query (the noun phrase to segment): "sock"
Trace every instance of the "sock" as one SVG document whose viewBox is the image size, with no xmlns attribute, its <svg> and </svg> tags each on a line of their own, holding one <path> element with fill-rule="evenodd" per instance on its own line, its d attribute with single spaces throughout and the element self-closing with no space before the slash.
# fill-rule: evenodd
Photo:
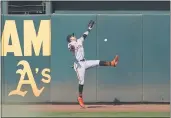
<svg viewBox="0 0 171 118">
<path fill-rule="evenodd" d="M 80 85 L 79 83 L 79 97 L 82 97 L 83 90 L 83 86 L 85 85 Z"/>
<path fill-rule="evenodd" d="M 104 61 L 100 61 L 99 64 L 101 66 L 111 66 L 111 62 Z"/>
</svg>

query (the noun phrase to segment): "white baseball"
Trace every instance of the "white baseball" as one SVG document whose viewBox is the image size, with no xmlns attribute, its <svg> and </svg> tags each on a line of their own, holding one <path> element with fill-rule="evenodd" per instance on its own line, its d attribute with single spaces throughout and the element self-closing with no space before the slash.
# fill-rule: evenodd
<svg viewBox="0 0 171 118">
<path fill-rule="evenodd" d="M 105 43 L 107 40 L 108 39 L 104 39 Z"/>
</svg>

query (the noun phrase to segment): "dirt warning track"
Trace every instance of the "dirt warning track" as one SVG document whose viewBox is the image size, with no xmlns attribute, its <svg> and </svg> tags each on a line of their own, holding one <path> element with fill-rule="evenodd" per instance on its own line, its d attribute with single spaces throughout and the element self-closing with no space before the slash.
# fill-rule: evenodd
<svg viewBox="0 0 171 118">
<path fill-rule="evenodd" d="M 30 110 L 36 111 L 51 112 L 51 111 L 56 112 L 169 112 L 170 110 L 170 105 L 87 105 L 85 109 L 79 107 L 81 106 L 78 105 L 38 105 L 34 106 L 30 106 L 31 108 Z"/>
</svg>

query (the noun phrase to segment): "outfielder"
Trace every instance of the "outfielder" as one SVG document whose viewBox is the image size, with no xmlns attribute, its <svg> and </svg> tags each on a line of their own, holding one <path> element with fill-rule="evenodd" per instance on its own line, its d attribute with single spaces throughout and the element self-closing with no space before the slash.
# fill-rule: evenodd
<svg viewBox="0 0 171 118">
<path fill-rule="evenodd" d="M 73 67 L 76 72 L 79 82 L 79 95 L 77 99 L 79 103 L 80 106 L 84 108 L 85 108 L 85 107 L 82 94 L 83 93 L 84 79 L 85 75 L 85 71 L 90 68 L 98 66 L 111 66 L 116 67 L 117 64 L 119 60 L 119 57 L 116 55 L 114 59 L 111 61 L 92 60 L 86 60 L 84 56 L 84 52 L 83 43 L 86 38 L 87 37 L 89 33 L 92 29 L 94 25 L 94 21 L 91 20 L 88 25 L 88 30 L 78 39 L 73 35 L 75 34 L 71 34 L 67 36 L 68 45 L 68 49 L 72 52 L 75 57 L 74 67 L 73 65 Z"/>
</svg>

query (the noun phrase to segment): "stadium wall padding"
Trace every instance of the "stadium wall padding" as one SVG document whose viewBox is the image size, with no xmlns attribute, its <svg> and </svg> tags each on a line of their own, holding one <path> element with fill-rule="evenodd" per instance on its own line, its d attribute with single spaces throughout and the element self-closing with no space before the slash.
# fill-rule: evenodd
<svg viewBox="0 0 171 118">
<path fill-rule="evenodd" d="M 102 60 L 107 61 L 113 59 L 117 53 L 120 57 L 119 65 L 115 68 L 111 67 L 98 67 L 87 70 L 85 75 L 84 98 L 85 102 L 111 102 L 118 100 L 122 102 L 140 102 L 144 101 L 157 102 L 169 102 L 170 100 L 169 96 L 170 64 L 170 15 L 167 13 L 151 13 L 147 14 L 133 13 L 121 14 L 64 14 L 42 15 L 33 15 L 25 16 L 17 15 L 11 16 L 13 15 L 2 16 L 2 24 L 4 24 L 6 20 L 15 20 L 21 46 L 23 51 L 24 46 L 23 31 L 23 20 L 33 20 L 37 32 L 40 24 L 40 20 L 51 20 L 51 56 L 36 56 L 34 55 L 30 57 L 26 56 L 15 56 L 11 53 L 2 57 L 2 76 L 3 100 L 4 103 L 11 102 L 77 102 L 76 100 L 78 89 L 78 82 L 76 73 L 71 67 L 74 60 L 72 55 L 68 50 L 66 39 L 66 36 L 71 33 L 75 33 L 77 37 L 81 36 L 87 28 L 87 24 L 89 20 L 95 20 L 96 24 L 94 28 L 87 38 L 84 44 L 86 59 L 89 60 Z M 22 90 L 28 90 L 27 94 L 24 97 L 16 95 L 12 96 L 8 96 L 9 92 L 16 89 L 20 76 L 16 74 L 17 68 L 18 70 L 17 63 L 21 60 L 27 60 L 30 64 L 38 88 L 45 86 L 43 93 L 38 97 L 34 96 L 30 85 L 23 85 Z M 39 68 L 41 70 L 44 68 L 51 68 L 51 81 L 49 84 L 42 83 L 40 74 L 35 74 L 35 68 Z M 108 39 L 108 41 L 104 43 L 104 39 Z M 1 30 L 3 31 L 3 26 Z"/>
</svg>

